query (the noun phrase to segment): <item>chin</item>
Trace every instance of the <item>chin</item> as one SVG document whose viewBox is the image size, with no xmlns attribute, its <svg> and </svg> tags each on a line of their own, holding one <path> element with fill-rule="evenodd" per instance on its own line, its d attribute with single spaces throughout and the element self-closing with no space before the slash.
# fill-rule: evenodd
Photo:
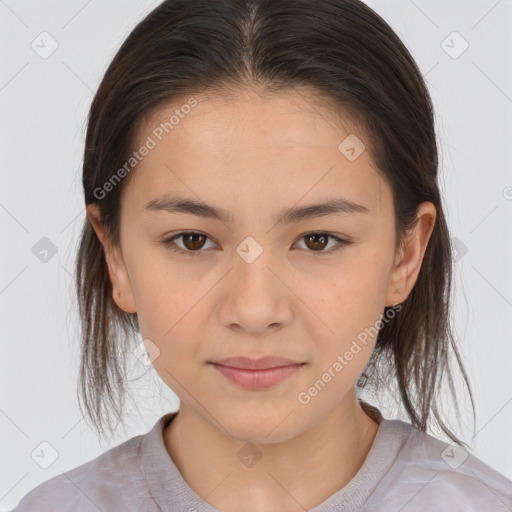
<svg viewBox="0 0 512 512">
<path fill-rule="evenodd" d="M 299 433 L 297 423 L 298 417 L 296 412 L 292 412 L 293 408 L 288 409 L 280 407 L 273 410 L 269 410 L 266 414 L 260 410 L 256 413 L 254 408 L 227 414 L 225 420 L 217 418 L 233 438 L 238 441 L 246 443 L 259 444 L 263 445 L 284 442 L 289 440 Z M 284 409 L 288 412 L 283 413 Z"/>
</svg>

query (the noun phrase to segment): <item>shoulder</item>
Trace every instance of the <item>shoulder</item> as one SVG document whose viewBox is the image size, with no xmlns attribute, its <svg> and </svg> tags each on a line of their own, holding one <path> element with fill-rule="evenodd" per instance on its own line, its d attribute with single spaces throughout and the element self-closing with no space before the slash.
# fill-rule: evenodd
<svg viewBox="0 0 512 512">
<path fill-rule="evenodd" d="M 145 496 L 145 489 L 144 480 L 138 464 L 138 454 L 143 436 L 139 435 L 132 438 L 109 450 L 92 460 L 73 469 L 64 472 L 44 482 L 26 494 L 12 512 L 89 512 L 101 510 L 105 512 L 112 510 L 120 512 L 151 509 L 142 507 L 142 501 Z"/>
<path fill-rule="evenodd" d="M 367 510 L 390 510 L 396 507 L 403 512 L 413 511 L 417 512 L 435 510 L 439 512 L 448 511 L 461 511 L 468 512 L 485 510 L 502 511 L 512 511 L 512 482 L 504 476 L 464 449 L 456 445 L 442 441 L 407 424 L 409 433 L 392 469 L 383 481 L 380 487 L 370 501 L 375 504 L 381 499 L 389 508 L 374 508 L 370 506 Z M 404 425 L 400 420 L 387 420 Z"/>
</svg>

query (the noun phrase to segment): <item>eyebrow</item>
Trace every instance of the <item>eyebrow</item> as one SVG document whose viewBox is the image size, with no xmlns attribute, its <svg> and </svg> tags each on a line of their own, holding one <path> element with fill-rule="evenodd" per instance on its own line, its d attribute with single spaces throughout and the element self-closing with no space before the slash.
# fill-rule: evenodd
<svg viewBox="0 0 512 512">
<path fill-rule="evenodd" d="M 310 204 L 305 206 L 286 208 L 282 210 L 274 220 L 275 224 L 289 224 L 311 218 L 328 215 L 362 213 L 368 213 L 371 211 L 365 206 L 351 201 L 342 197 L 338 197 L 319 203 Z M 184 197 L 172 196 L 165 194 L 147 202 L 145 206 L 145 211 L 164 212 L 175 214 L 183 213 L 201 217 L 215 219 L 227 223 L 231 223 L 231 217 L 228 210 L 216 207 Z"/>
</svg>

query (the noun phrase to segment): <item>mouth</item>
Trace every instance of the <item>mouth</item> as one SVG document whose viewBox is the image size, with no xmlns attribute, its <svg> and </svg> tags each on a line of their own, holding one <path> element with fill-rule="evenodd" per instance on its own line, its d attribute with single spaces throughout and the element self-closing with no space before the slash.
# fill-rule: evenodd
<svg viewBox="0 0 512 512">
<path fill-rule="evenodd" d="M 228 367 L 244 370 L 265 370 L 273 368 L 291 366 L 303 364 L 298 361 L 282 357 L 272 356 L 263 357 L 258 359 L 254 359 L 247 357 L 239 356 L 241 357 L 232 357 L 212 362 L 212 363 Z"/>
<path fill-rule="evenodd" d="M 243 357 L 233 357 L 210 363 L 221 375 L 231 382 L 241 387 L 248 389 L 264 389 L 275 385 L 296 373 L 302 366 L 306 364 L 286 358 L 278 357 L 267 357 L 258 359 L 254 359 Z"/>
</svg>

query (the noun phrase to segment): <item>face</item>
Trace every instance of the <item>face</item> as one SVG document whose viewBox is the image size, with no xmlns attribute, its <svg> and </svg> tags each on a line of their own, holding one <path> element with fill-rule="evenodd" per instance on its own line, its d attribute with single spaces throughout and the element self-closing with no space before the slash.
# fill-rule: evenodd
<svg viewBox="0 0 512 512">
<path fill-rule="evenodd" d="M 422 235 L 398 259 L 395 253 L 394 209 L 390 187 L 364 150 L 356 157 L 339 146 L 349 134 L 332 112 L 308 101 L 305 94 L 260 95 L 247 90 L 232 100 L 196 94 L 197 105 L 159 140 L 153 131 L 181 106 L 177 103 L 152 115 L 140 130 L 137 149 L 147 142 L 149 135 L 156 143 L 125 182 L 121 204 L 121 247 L 108 253 L 109 269 L 118 306 L 127 312 L 137 312 L 141 332 L 159 375 L 188 408 L 207 422 L 238 439 L 259 442 L 277 442 L 298 435 L 328 415 L 347 397 L 371 356 L 383 308 L 405 300 L 414 283 L 431 227 L 428 223 Z M 269 384 L 268 370 L 258 383 L 244 372 L 236 374 L 253 387 L 234 382 L 212 362 L 240 356 L 256 359 L 266 356 L 284 357 L 298 363 L 283 380 Z M 343 200 L 360 206 L 336 210 Z M 331 202 L 331 208 L 304 208 Z M 364 133 L 356 136 L 364 143 Z"/>
</svg>

